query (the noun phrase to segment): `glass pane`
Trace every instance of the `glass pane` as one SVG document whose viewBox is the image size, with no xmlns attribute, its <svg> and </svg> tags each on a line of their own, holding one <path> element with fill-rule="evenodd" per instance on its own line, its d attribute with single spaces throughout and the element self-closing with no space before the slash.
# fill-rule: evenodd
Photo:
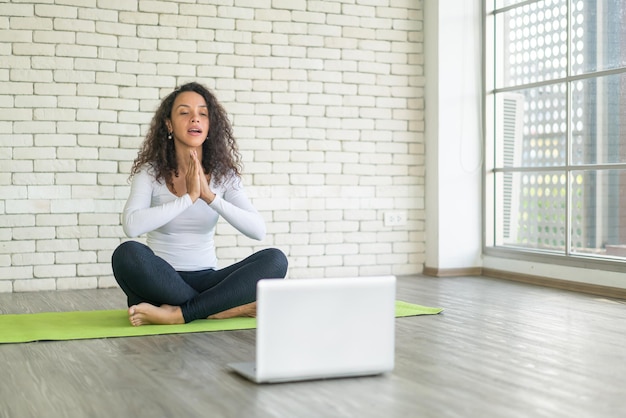
<svg viewBox="0 0 626 418">
<path fill-rule="evenodd" d="M 521 90 L 514 93 L 509 92 L 497 94 L 495 100 L 495 114 L 496 167 L 537 167 L 560 166 L 565 165 L 566 161 L 567 116 L 566 93 L 566 85 L 564 83 Z"/>
<path fill-rule="evenodd" d="M 574 171 L 572 177 L 572 204 L 571 249 L 573 253 L 626 257 L 626 170 L 589 170 L 585 171 Z"/>
<path fill-rule="evenodd" d="M 501 245 L 565 252 L 566 183 L 566 174 L 562 172 L 520 172 L 518 173 L 499 173 L 496 182 L 498 200 L 496 206 L 496 242 Z"/>
<path fill-rule="evenodd" d="M 546 0 L 521 6 L 500 14 L 496 18 L 494 43 L 495 47 L 495 83 L 497 88 L 519 85 L 561 78 L 567 76 L 567 0 Z"/>
<path fill-rule="evenodd" d="M 626 2 L 618 0 L 572 0 L 572 74 L 580 74 L 589 72 L 613 69 L 626 66 L 626 36 L 621 22 L 626 12 Z"/>
<path fill-rule="evenodd" d="M 621 163 L 626 162 L 626 73 L 602 77 L 576 81 L 572 85 L 572 164 L 590 164 Z"/>
</svg>

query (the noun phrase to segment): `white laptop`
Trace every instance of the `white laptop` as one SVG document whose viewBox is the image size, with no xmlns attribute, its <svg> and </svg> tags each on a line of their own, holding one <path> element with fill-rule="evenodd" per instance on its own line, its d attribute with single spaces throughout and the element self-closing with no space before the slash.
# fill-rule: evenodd
<svg viewBox="0 0 626 418">
<path fill-rule="evenodd" d="M 394 276 L 378 277 L 295 279 L 278 280 L 270 279 L 258 281 L 257 293 L 256 362 L 228 364 L 230 368 L 251 380 L 258 383 L 280 382 L 371 375 L 392 371 L 394 367 L 395 331 L 395 298 L 396 280 Z"/>
</svg>

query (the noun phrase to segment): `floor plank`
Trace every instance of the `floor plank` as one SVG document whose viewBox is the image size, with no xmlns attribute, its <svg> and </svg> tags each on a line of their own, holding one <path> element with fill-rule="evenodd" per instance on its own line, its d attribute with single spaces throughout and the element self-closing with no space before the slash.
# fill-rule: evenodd
<svg viewBox="0 0 626 418">
<path fill-rule="evenodd" d="M 482 277 L 442 278 L 415 276 L 398 278 L 398 299 L 429 306 L 444 307 L 444 314 L 396 319 L 396 366 L 394 372 L 381 376 L 257 386 L 228 371 L 225 364 L 254 358 L 254 330 L 74 341 L 0 345 L 2 376 L 0 380 L 0 417 L 107 417 L 111 416 L 158 417 L 418 417 L 621 417 L 626 409 L 626 302 L 542 287 Z M 118 289 L 0 294 L 0 313 L 6 313 L 125 308 L 123 295 Z"/>
</svg>

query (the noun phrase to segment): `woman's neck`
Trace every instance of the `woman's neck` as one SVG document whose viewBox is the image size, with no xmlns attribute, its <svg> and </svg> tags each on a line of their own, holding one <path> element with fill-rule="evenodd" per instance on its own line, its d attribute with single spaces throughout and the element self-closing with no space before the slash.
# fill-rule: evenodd
<svg viewBox="0 0 626 418">
<path fill-rule="evenodd" d="M 177 147 L 176 152 L 177 170 L 180 175 L 184 175 L 187 173 L 191 157 L 190 152 L 195 148 L 185 147 Z M 201 164 L 202 162 L 202 157 L 201 148 L 196 148 L 197 154 L 198 159 Z"/>
</svg>

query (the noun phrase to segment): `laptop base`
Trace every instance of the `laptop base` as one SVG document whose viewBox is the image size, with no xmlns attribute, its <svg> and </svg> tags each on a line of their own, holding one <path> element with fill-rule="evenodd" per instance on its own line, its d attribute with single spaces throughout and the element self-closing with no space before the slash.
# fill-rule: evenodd
<svg viewBox="0 0 626 418">
<path fill-rule="evenodd" d="M 361 377 L 381 375 L 385 373 L 378 371 L 369 373 L 361 371 L 357 373 L 328 376 L 290 376 L 282 378 L 277 377 L 275 378 L 269 378 L 266 380 L 259 380 L 256 374 L 256 362 L 241 362 L 239 363 L 230 363 L 226 365 L 233 371 L 253 382 L 258 384 L 267 383 L 282 383 L 303 381 L 322 380 L 356 377 Z"/>
</svg>

